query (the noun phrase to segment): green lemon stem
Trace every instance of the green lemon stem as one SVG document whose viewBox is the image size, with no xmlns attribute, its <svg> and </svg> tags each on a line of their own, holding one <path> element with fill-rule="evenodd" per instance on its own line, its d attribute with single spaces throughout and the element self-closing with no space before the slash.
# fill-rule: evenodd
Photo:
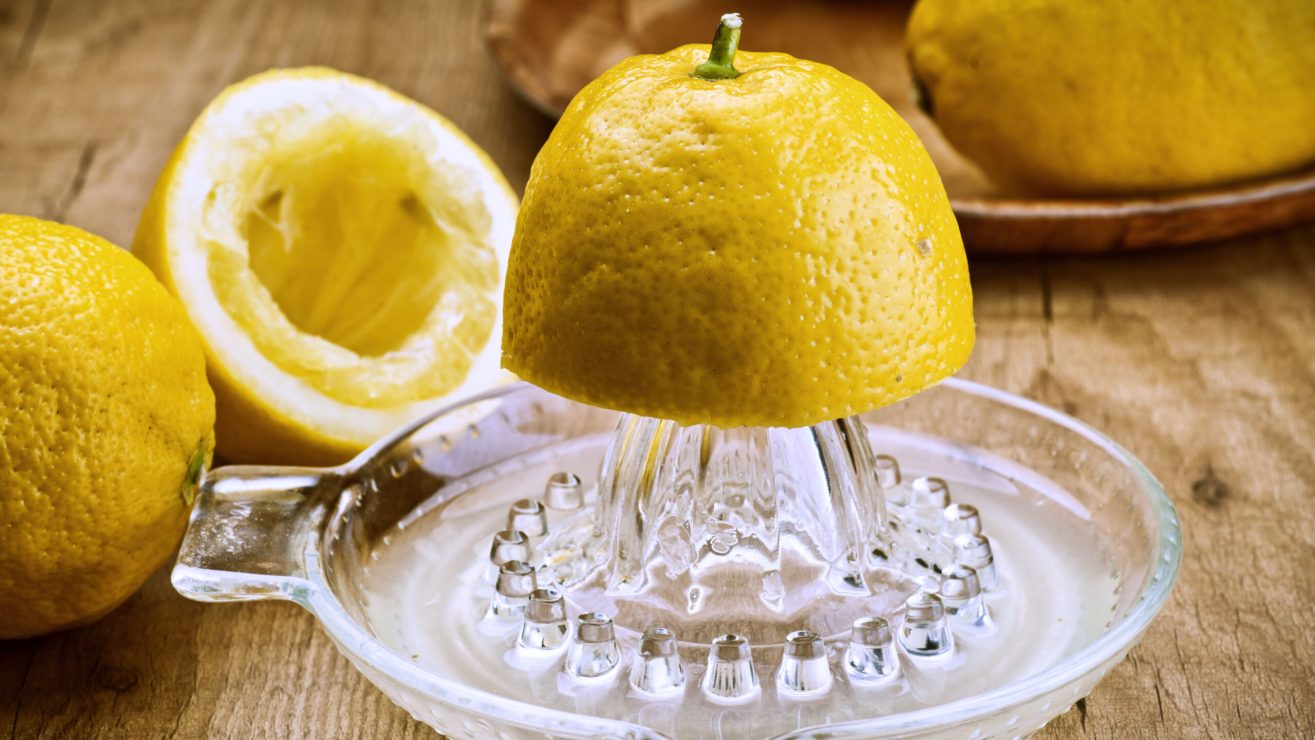
<svg viewBox="0 0 1315 740">
<path fill-rule="evenodd" d="M 733 61 L 741 34 L 742 20 L 738 13 L 728 13 L 721 17 L 712 45 L 708 60 L 695 68 L 692 76 L 707 80 L 733 79 L 741 74 L 733 65 Z"/>
<path fill-rule="evenodd" d="M 208 449 L 206 442 L 203 438 L 198 444 L 191 457 L 185 475 L 185 479 L 180 494 L 186 506 L 191 507 L 195 499 L 197 488 L 200 483 L 204 471 Z"/>
</svg>

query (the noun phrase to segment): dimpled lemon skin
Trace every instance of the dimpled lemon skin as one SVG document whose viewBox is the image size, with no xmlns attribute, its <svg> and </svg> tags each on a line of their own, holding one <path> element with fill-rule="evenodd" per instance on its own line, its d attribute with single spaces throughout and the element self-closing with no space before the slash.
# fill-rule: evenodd
<svg viewBox="0 0 1315 740">
<path fill-rule="evenodd" d="M 130 253 L 79 229 L 29 217 L 0 215 L 0 440 L 0 640 L 37 635 L 94 621 L 126 599 L 175 552 L 186 525 L 194 476 L 212 448 L 214 401 L 206 380 L 201 344 L 179 305 Z"/>
<path fill-rule="evenodd" d="M 1110 0 L 920 0 L 910 20 L 906 42 L 913 73 L 920 80 L 937 124 L 950 142 L 998 182 L 1025 190 L 1074 194 L 1137 193 L 1208 186 L 1284 171 L 1315 161 L 1315 82 L 1315 3 L 1308 0 L 1207 0 L 1132 4 Z"/>
<path fill-rule="evenodd" d="M 709 81 L 689 76 L 708 55 L 707 44 L 625 60 L 578 93 L 535 161 L 519 214 L 505 292 L 503 366 L 547 390 L 594 405 L 691 424 L 799 427 L 853 414 L 899 400 L 953 373 L 966 361 L 974 340 L 971 292 L 962 242 L 942 184 L 926 152 L 910 128 L 869 88 L 832 68 L 777 53 L 738 53 L 736 79 Z"/>
</svg>

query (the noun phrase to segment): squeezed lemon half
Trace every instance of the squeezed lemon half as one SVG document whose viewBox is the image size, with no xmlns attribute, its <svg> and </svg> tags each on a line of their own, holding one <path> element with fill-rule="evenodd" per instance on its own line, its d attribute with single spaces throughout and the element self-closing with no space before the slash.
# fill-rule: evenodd
<svg viewBox="0 0 1315 740">
<path fill-rule="evenodd" d="M 427 107 L 367 80 L 325 68 L 268 71 L 228 88 L 205 109 L 184 138 L 160 177 L 138 229 L 133 249 L 181 301 L 205 340 L 209 372 L 218 399 L 217 448 L 229 460 L 331 465 L 343 461 L 383 435 L 458 396 L 477 392 L 512 377 L 499 369 L 501 287 L 518 204 L 516 196 L 490 158 L 451 123 Z"/>
</svg>

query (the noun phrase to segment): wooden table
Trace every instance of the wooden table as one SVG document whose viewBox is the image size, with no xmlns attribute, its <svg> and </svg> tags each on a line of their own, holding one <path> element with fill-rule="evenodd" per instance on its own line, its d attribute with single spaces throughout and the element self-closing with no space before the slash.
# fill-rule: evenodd
<svg viewBox="0 0 1315 740">
<path fill-rule="evenodd" d="M 1139 455 L 1168 487 L 1183 519 L 1186 555 L 1178 588 L 1141 645 L 1091 695 L 1041 733 L 1050 737 L 1315 737 L 1315 256 L 1315 227 L 1181 252 L 1078 260 L 975 261 L 972 266 L 980 339 L 964 375 L 1056 406 L 1104 430 Z M 118 0 L 0 0 L 0 209 L 68 221 L 127 245 L 152 182 L 189 122 L 224 85 L 270 67 L 322 63 L 377 79 L 450 117 L 488 151 L 518 188 L 551 124 L 508 90 L 479 46 L 475 3 L 432 0 L 387 3 Z M 38 639 L 0 643 L 0 732 L 17 737 L 423 737 L 429 732 L 357 675 L 305 613 L 290 604 L 200 605 L 176 596 L 162 571 L 123 607 L 91 627 Z"/>
</svg>

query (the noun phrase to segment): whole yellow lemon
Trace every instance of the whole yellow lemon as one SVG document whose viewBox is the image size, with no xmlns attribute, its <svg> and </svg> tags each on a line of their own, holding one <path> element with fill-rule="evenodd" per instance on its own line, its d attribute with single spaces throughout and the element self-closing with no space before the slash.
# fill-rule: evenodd
<svg viewBox="0 0 1315 740">
<path fill-rule="evenodd" d="M 948 140 L 996 181 L 1026 190 L 1081 194 L 1150 192 L 1214 185 L 1292 169 L 1315 161 L 1315 3 L 1308 0 L 1207 0 L 1134 4 L 1112 0 L 920 0 L 909 21 L 906 51 L 925 103 Z"/>
<path fill-rule="evenodd" d="M 733 52 L 733 64 L 708 64 L 708 44 L 624 60 L 581 91 L 568 108 L 533 164 L 516 227 L 505 292 L 503 365 L 532 383 L 587 403 L 690 424 L 804 426 L 857 413 L 906 397 L 960 368 L 974 341 L 971 290 L 961 238 L 938 173 L 912 129 L 870 88 L 828 66 L 777 53 Z"/>
<path fill-rule="evenodd" d="M 30 636 L 91 622 L 117 606 L 173 555 L 187 523 L 195 483 L 210 458 L 215 401 L 206 380 L 201 342 L 178 304 L 139 261 L 107 241 L 76 228 L 24 216 L 0 215 L 0 460 L 0 639 Z"/>
</svg>

